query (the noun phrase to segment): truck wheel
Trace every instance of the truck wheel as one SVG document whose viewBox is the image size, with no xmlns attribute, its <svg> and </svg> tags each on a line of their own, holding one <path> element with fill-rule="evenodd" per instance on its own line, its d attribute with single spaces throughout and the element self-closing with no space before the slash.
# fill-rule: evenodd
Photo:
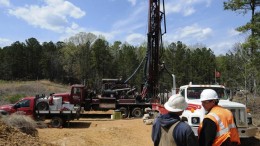
<svg viewBox="0 0 260 146">
<path fill-rule="evenodd" d="M 141 118 L 143 116 L 143 112 L 141 108 L 137 107 L 133 109 L 132 112 L 131 112 L 133 117 Z"/>
<path fill-rule="evenodd" d="M 0 116 L 3 115 L 9 115 L 8 112 L 7 112 L 4 110 L 0 110 Z"/>
<path fill-rule="evenodd" d="M 37 103 L 36 108 L 38 110 L 48 110 L 49 108 L 49 106 L 47 102 L 42 101 L 42 102 Z"/>
<path fill-rule="evenodd" d="M 53 117 L 51 120 L 51 126 L 54 128 L 59 128 L 63 126 L 63 122 L 62 118 L 58 117 Z"/>
<path fill-rule="evenodd" d="M 122 118 L 127 118 L 128 116 L 128 109 L 124 107 L 123 107 L 119 108 L 119 109 L 122 115 Z"/>
</svg>

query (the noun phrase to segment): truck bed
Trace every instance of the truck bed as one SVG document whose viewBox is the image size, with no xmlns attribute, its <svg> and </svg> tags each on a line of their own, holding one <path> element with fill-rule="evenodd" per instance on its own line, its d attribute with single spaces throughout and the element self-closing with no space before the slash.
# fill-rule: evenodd
<svg viewBox="0 0 260 146">
<path fill-rule="evenodd" d="M 75 110 L 62 110 L 64 111 L 60 110 L 36 110 L 35 113 L 38 114 L 77 114 L 77 111 Z"/>
</svg>

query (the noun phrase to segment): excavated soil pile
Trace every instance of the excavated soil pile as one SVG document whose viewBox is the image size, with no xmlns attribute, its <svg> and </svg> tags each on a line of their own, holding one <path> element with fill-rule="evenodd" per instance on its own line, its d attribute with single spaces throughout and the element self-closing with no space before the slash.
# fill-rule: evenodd
<svg viewBox="0 0 260 146">
<path fill-rule="evenodd" d="M 39 139 L 38 135 L 35 135 L 35 137 L 28 135 L 13 127 L 7 125 L 3 122 L 0 119 L 0 146 L 45 146 L 49 145 L 47 146 L 53 145 L 44 142 L 40 142 Z"/>
</svg>

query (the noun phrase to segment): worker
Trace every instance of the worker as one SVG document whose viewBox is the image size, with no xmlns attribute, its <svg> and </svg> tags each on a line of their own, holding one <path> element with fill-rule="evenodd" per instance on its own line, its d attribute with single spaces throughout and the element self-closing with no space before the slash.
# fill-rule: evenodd
<svg viewBox="0 0 260 146">
<path fill-rule="evenodd" d="M 172 95 L 164 105 L 165 109 L 169 112 L 168 113 L 160 115 L 156 118 L 152 128 L 152 138 L 154 145 L 155 146 L 198 146 L 198 141 L 194 133 L 189 125 L 185 122 L 180 120 L 180 116 L 187 107 L 187 102 L 186 102 L 184 97 L 179 94 L 175 94 L 177 95 Z"/>
<path fill-rule="evenodd" d="M 240 140 L 239 136 L 234 120 L 232 113 L 229 110 L 222 107 L 218 105 L 219 99 L 217 94 L 215 90 L 211 89 L 204 89 L 200 95 L 200 99 L 205 110 L 207 114 L 205 116 L 202 122 L 199 127 L 198 131 L 199 141 L 200 146 L 227 146 L 240 145 Z"/>
</svg>

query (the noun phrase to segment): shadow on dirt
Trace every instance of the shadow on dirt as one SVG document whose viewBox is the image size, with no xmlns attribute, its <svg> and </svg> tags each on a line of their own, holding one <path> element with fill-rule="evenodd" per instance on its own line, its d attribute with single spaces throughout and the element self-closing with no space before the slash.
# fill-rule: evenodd
<svg viewBox="0 0 260 146">
<path fill-rule="evenodd" d="M 89 128 L 91 124 L 91 122 L 69 122 L 71 123 L 67 123 L 62 127 L 65 128 Z"/>
<path fill-rule="evenodd" d="M 250 137 L 252 138 L 242 138 L 241 141 L 241 146 L 260 146 L 260 140 L 254 137 Z"/>
<path fill-rule="evenodd" d="M 81 118 L 77 121 L 79 121 L 82 122 L 80 121 L 85 122 L 98 121 L 114 121 L 110 118 L 98 118 L 94 117 L 96 118 Z"/>
<path fill-rule="evenodd" d="M 100 119 L 107 118 L 111 118 L 111 114 L 81 114 L 81 118 L 95 118 Z"/>
</svg>

